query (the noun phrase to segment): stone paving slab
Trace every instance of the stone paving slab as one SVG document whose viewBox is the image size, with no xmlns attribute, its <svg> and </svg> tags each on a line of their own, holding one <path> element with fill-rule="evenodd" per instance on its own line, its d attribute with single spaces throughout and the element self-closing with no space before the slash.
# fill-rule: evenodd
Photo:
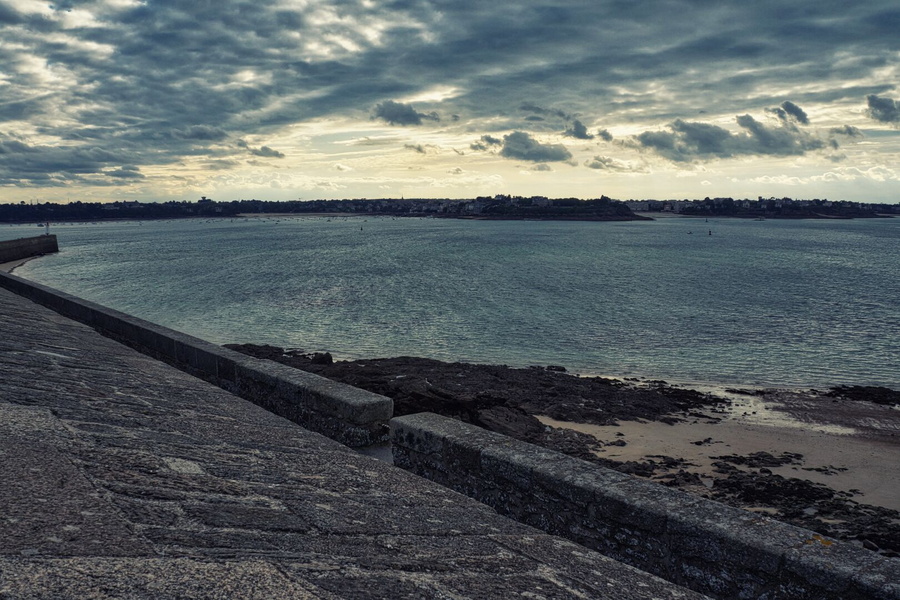
<svg viewBox="0 0 900 600">
<path fill-rule="evenodd" d="M 501 598 L 699 598 L 703 597 L 568 542 L 498 516 L 488 507 L 312 433 L 220 389 L 149 358 L 5 290 L 0 290 L 0 598 Z"/>
</svg>

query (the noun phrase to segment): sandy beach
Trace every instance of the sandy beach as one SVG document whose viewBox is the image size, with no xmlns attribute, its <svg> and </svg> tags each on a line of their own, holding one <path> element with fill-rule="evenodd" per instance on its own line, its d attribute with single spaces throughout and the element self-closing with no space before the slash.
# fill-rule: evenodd
<svg viewBox="0 0 900 600">
<path fill-rule="evenodd" d="M 895 408 L 866 403 L 849 404 L 828 400 L 831 410 L 822 410 L 821 402 L 813 402 L 814 395 L 783 391 L 770 392 L 765 400 L 726 394 L 731 402 L 724 411 L 714 413 L 714 418 L 690 417 L 671 423 L 656 421 L 620 421 L 617 425 L 605 426 L 560 421 L 544 416 L 538 417 L 541 422 L 552 427 L 567 428 L 593 436 L 604 445 L 594 451 L 597 456 L 620 462 L 636 461 L 645 462 L 661 456 L 678 457 L 686 462 L 672 468 L 660 467 L 656 476 L 680 470 L 698 475 L 705 486 L 712 487 L 723 475 L 715 470 L 717 458 L 724 455 L 746 456 L 763 451 L 775 457 L 791 456 L 784 464 L 765 467 L 772 473 L 787 478 L 798 478 L 848 493 L 854 501 L 900 511 L 900 412 Z"/>
</svg>

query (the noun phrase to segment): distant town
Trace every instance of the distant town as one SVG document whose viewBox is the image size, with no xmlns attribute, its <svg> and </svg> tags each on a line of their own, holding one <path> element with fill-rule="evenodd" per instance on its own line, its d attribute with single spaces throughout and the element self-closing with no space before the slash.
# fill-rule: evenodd
<svg viewBox="0 0 900 600">
<path fill-rule="evenodd" d="M 271 213 L 305 215 L 370 215 L 486 219 L 582 220 L 610 221 L 615 220 L 640 220 L 663 214 L 755 218 L 867 218 L 900 215 L 900 204 L 876 204 L 818 199 L 762 198 L 755 199 L 707 198 L 700 200 L 614 200 L 604 196 L 593 199 L 532 197 L 497 195 L 468 199 L 364 199 L 269 201 L 253 199 L 248 200 L 218 201 L 205 197 L 195 201 L 86 203 L 81 201 L 65 203 L 36 202 L 0 205 L 0 223 L 33 223 L 126 219 L 131 220 L 203 217 L 219 218 Z"/>
</svg>

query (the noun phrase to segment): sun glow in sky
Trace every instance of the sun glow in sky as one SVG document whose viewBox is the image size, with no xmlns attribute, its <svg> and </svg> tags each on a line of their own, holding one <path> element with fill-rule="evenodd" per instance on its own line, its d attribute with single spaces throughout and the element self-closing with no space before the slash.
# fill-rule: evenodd
<svg viewBox="0 0 900 600">
<path fill-rule="evenodd" d="M 0 0 L 0 202 L 39 201 L 192 200 L 204 195 L 218 200 L 377 197 L 467 197 L 498 194 L 631 198 L 701 198 L 705 196 L 823 198 L 894 203 L 900 201 L 900 10 L 895 0 L 855 3 L 815 0 L 741 2 L 697 0 L 555 0 L 494 3 L 422 0 L 324 2 L 315 0 L 248 1 L 240 0 Z"/>
</svg>

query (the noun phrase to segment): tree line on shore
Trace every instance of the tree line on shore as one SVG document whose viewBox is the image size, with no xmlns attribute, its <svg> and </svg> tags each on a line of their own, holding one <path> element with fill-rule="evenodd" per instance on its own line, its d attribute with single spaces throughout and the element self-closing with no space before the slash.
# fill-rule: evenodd
<svg viewBox="0 0 900 600">
<path fill-rule="evenodd" d="M 239 215 L 272 213 L 301 215 L 308 214 L 421 216 L 451 218 L 595 220 L 631 220 L 647 218 L 633 212 L 674 212 L 682 215 L 787 218 L 850 218 L 900 214 L 900 203 L 894 205 L 822 200 L 794 200 L 790 198 L 760 198 L 756 200 L 737 200 L 730 198 L 706 198 L 702 200 L 656 201 L 619 201 L 603 196 L 593 199 L 532 197 L 498 195 L 466 199 L 358 199 L 271 201 L 253 199 L 247 200 L 217 201 L 204 197 L 196 201 L 142 202 L 131 201 L 107 203 L 96 202 L 36 203 L 0 204 L 0 221 L 9 223 L 87 221 L 114 219 L 163 219 L 201 217 L 234 217 Z"/>
<path fill-rule="evenodd" d="M 574 198 L 552 199 L 541 197 L 495 196 L 470 199 L 367 199 L 288 201 L 240 200 L 220 202 L 204 197 L 197 201 L 88 203 L 82 201 L 66 203 L 0 204 L 0 222 L 92 221 L 110 219 L 155 219 L 201 217 L 234 217 L 238 215 L 272 213 L 301 215 L 306 214 L 425 216 L 452 218 L 541 218 L 611 220 L 640 219 L 625 204 L 606 197 L 584 200 Z"/>
</svg>

